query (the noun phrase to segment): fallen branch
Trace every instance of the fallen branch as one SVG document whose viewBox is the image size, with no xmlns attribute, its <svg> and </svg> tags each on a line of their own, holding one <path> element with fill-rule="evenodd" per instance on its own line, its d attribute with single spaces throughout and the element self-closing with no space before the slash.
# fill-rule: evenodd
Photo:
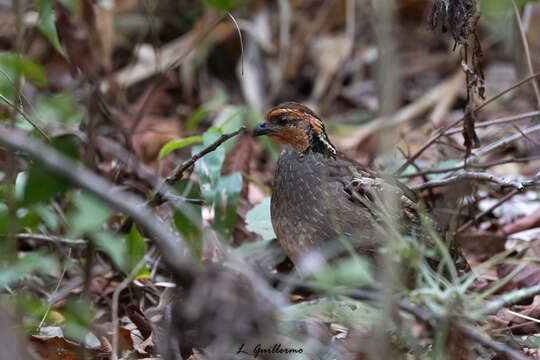
<svg viewBox="0 0 540 360">
<path fill-rule="evenodd" d="M 102 177 L 95 174 L 80 164 L 49 147 L 44 145 L 29 137 L 16 131 L 0 126 L 0 143 L 8 148 L 26 153 L 31 157 L 37 160 L 50 170 L 64 177 L 80 188 L 86 190 L 97 198 L 116 210 L 129 215 L 146 231 L 152 236 L 162 255 L 164 260 L 180 282 L 185 285 L 191 285 L 196 267 L 185 254 L 184 248 L 179 240 L 150 210 L 140 199 L 133 195 L 119 189 L 113 184 Z"/>
</svg>

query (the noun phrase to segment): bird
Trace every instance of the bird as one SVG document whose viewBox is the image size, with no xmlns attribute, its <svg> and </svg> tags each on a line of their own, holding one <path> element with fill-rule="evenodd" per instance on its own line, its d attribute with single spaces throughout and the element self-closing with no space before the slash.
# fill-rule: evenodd
<svg viewBox="0 0 540 360">
<path fill-rule="evenodd" d="M 305 105 L 295 102 L 285 102 L 269 110 L 264 119 L 253 129 L 253 137 L 267 135 L 284 146 L 277 162 L 272 190 L 270 211 L 272 226 L 282 249 L 297 267 L 301 267 L 305 259 L 327 260 L 350 251 L 350 245 L 360 253 L 373 257 L 381 246 L 382 228 L 389 227 L 381 215 L 382 198 L 388 194 L 394 194 L 400 209 L 396 223 L 399 232 L 415 233 L 425 237 L 425 231 L 420 231 L 421 225 L 416 209 L 416 196 L 401 183 L 379 177 L 372 171 L 349 159 L 336 149 L 327 134 L 324 122 L 317 114 Z M 374 205 L 379 205 L 379 211 Z"/>
</svg>

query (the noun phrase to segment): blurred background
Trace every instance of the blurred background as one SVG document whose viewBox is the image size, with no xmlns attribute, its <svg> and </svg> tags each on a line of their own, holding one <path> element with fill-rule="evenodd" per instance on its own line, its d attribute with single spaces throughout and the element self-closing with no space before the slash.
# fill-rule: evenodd
<svg viewBox="0 0 540 360">
<path fill-rule="evenodd" d="M 468 106 L 476 107 L 540 69 L 540 3 L 534 1 L 472 0 L 468 1 L 418 0 L 377 1 L 357 0 L 55 0 L 0 1 L 0 122 L 43 141 L 47 135 L 54 147 L 78 160 L 122 189 L 151 200 L 160 180 L 167 177 L 177 166 L 221 136 L 242 126 L 252 129 L 270 108 L 284 101 L 304 102 L 324 119 L 331 140 L 345 155 L 379 172 L 392 173 L 421 148 L 435 130 L 449 126 L 464 116 Z M 135 289 L 120 292 L 123 345 L 135 359 L 152 352 L 148 344 L 134 346 L 130 332 L 139 326 L 136 313 L 158 307 L 166 288 L 173 285 L 150 241 L 134 227 L 121 235 L 125 217 L 75 189 L 36 162 L 16 161 L 11 152 L 0 148 L 1 178 L 0 229 L 4 254 L 0 284 L 7 299 L 2 305 L 18 309 L 19 317 L 41 356 L 51 360 L 56 349 L 79 355 L 79 346 L 64 341 L 64 335 L 76 340 L 106 357 L 112 354 L 104 339 L 86 339 L 89 330 L 109 336 L 97 325 L 110 326 L 112 293 L 141 260 L 146 264 L 137 272 Z M 275 161 L 281 149 L 270 140 L 243 133 L 207 156 L 174 187 L 188 201 L 199 217 L 194 222 L 166 204 L 154 207 L 157 214 L 187 239 L 188 252 L 197 260 L 215 260 L 230 250 L 271 272 L 286 259 L 276 246 L 269 216 L 269 205 Z M 539 227 L 540 202 L 536 190 L 520 194 L 470 227 L 464 247 L 468 262 L 474 266 L 517 244 L 533 263 L 538 261 L 539 232 L 513 238 L 509 235 Z M 480 148 L 539 124 L 540 97 L 533 85 L 536 78 L 503 95 L 476 114 L 477 124 L 497 120 L 491 125 L 476 128 Z M 540 170 L 540 137 L 536 129 L 482 157 L 490 166 L 491 175 L 530 179 Z M 470 151 L 459 127 L 436 142 L 403 171 L 403 181 L 411 187 L 438 177 L 414 173 L 459 166 Z M 528 267 L 497 266 L 476 275 L 484 279 L 478 291 L 483 291 L 510 275 L 505 284 L 483 296 L 540 284 L 540 272 Z M 472 186 L 431 191 L 430 204 L 456 190 L 455 197 L 468 197 L 460 223 L 464 223 L 503 198 L 502 190 Z M 307 323 L 308 339 L 321 332 L 334 340 L 345 334 L 337 319 L 316 303 L 317 321 Z M 439 9 L 453 5 L 470 10 L 448 19 Z M 338 319 L 362 315 L 340 302 Z M 410 326 L 415 336 L 432 338 L 427 328 Z M 524 331 L 527 335 L 539 333 L 537 315 L 535 321 Z M 350 331 L 365 341 L 366 328 L 356 326 Z M 357 355 L 363 352 L 346 342 L 344 353 Z M 521 320 L 498 317 L 507 329 Z M 302 294 L 290 295 L 291 303 L 307 300 Z M 287 307 L 297 317 L 305 310 Z M 535 348 L 522 340 L 521 348 Z M 517 220 L 528 218 L 527 226 Z"/>
</svg>

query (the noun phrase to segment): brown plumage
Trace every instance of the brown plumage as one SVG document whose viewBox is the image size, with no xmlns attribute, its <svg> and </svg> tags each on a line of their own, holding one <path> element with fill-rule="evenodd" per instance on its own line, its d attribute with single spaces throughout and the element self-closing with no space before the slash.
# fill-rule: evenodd
<svg viewBox="0 0 540 360">
<path fill-rule="evenodd" d="M 359 251 L 366 254 L 372 253 L 380 247 L 381 235 L 376 226 L 378 221 L 376 211 L 360 198 L 371 199 L 389 191 L 397 195 L 400 205 L 411 208 L 412 202 L 405 198 L 399 186 L 392 185 L 376 177 L 339 153 L 328 138 L 322 120 L 311 110 L 305 106 L 294 102 L 286 102 L 268 111 L 265 119 L 254 130 L 254 136 L 267 135 L 286 146 L 279 158 L 275 175 L 271 203 L 271 212 L 272 224 L 281 246 L 292 261 L 298 266 L 304 256 L 310 253 L 322 253 L 325 258 L 344 252 L 343 242 L 339 239 L 347 239 Z M 404 211 L 400 219 L 412 214 L 408 211 Z M 403 221 L 399 220 L 399 228 L 403 227 Z M 412 226 L 413 231 L 421 227 Z"/>
</svg>

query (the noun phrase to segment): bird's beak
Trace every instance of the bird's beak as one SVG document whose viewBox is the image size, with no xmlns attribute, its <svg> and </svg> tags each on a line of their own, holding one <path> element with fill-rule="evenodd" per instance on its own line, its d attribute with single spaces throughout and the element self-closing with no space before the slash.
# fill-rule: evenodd
<svg viewBox="0 0 540 360">
<path fill-rule="evenodd" d="M 253 132 L 253 136 L 257 137 L 258 136 L 266 135 L 277 130 L 275 126 L 267 124 L 265 120 L 263 120 L 254 128 Z"/>
</svg>

